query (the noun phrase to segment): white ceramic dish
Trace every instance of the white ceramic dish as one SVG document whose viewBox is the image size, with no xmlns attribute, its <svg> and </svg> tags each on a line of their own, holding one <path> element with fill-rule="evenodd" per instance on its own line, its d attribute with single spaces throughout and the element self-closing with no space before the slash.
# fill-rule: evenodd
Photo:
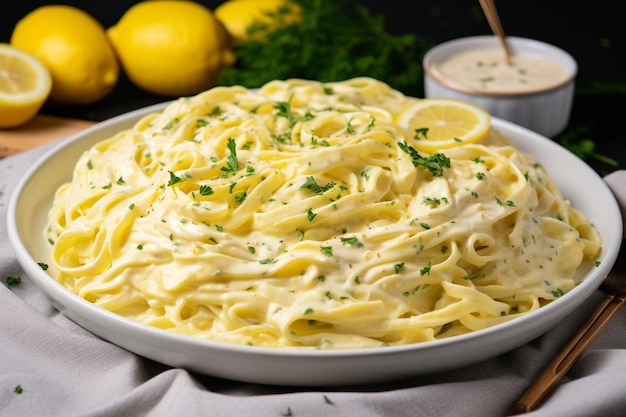
<svg viewBox="0 0 626 417">
<path fill-rule="evenodd" d="M 443 76 L 437 69 L 437 65 L 447 58 L 468 50 L 491 49 L 502 49 L 495 36 L 476 36 L 452 40 L 436 46 L 426 53 L 423 60 L 425 97 L 443 97 L 456 98 L 472 102 L 487 110 L 492 115 L 523 126 L 552 139 L 565 128 L 569 120 L 573 101 L 577 63 L 569 53 L 553 45 L 531 39 L 515 37 L 506 37 L 513 56 L 520 54 L 532 57 L 547 59 L 561 66 L 570 75 L 565 81 L 548 88 L 536 91 L 512 93 L 502 93 L 473 90 Z"/>
<path fill-rule="evenodd" d="M 493 125 L 516 142 L 519 147 L 538 156 L 568 198 L 591 219 L 603 237 L 603 248 L 599 266 L 588 265 L 586 279 L 568 294 L 537 311 L 499 326 L 444 340 L 405 346 L 358 350 L 324 351 L 294 351 L 223 344 L 175 334 L 144 325 L 99 308 L 71 293 L 56 282 L 37 263 L 47 263 L 49 250 L 42 233 L 55 189 L 71 178 L 73 167 L 80 154 L 90 146 L 122 129 L 129 127 L 143 115 L 161 109 L 161 104 L 129 113 L 101 123 L 61 142 L 38 161 L 19 183 L 9 205 L 8 216 L 9 239 L 19 261 L 27 274 L 60 311 L 87 330 L 130 351 L 165 364 L 215 376 L 255 383 L 300 386 L 326 386 L 380 382 L 445 371 L 480 362 L 513 349 L 541 335 L 563 320 L 584 300 L 595 291 L 616 260 L 622 237 L 622 221 L 618 205 L 609 188 L 595 172 L 578 158 L 550 140 L 514 124 L 494 118 Z"/>
</svg>

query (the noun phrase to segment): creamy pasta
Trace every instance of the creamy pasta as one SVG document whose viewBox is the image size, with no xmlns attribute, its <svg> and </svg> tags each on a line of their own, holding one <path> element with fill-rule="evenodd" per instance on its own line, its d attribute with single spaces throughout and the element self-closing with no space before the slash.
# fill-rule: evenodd
<svg viewBox="0 0 626 417">
<path fill-rule="evenodd" d="M 76 163 L 72 179 L 57 190 L 44 235 L 51 245 L 51 268 L 57 280 L 75 294 L 114 313 L 169 331 L 217 341 L 265 347 L 323 349 L 362 348 L 417 343 L 462 334 L 493 326 L 537 309 L 574 288 L 581 263 L 598 255 L 601 239 L 588 220 L 565 200 L 551 178 L 533 157 L 520 151 L 493 129 L 482 141 L 422 155 L 425 163 L 416 165 L 410 135 L 393 122 L 396 115 L 415 100 L 370 77 L 327 83 L 297 79 L 270 82 L 260 88 L 217 87 L 197 95 L 172 101 L 162 111 L 143 117 L 134 126 L 94 145 Z"/>
</svg>

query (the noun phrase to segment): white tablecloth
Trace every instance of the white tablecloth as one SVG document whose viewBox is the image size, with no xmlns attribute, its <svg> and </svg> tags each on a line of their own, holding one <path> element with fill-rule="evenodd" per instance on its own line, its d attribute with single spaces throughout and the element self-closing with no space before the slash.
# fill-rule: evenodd
<svg viewBox="0 0 626 417">
<path fill-rule="evenodd" d="M 134 416 L 194 417 L 201 416 L 307 417 L 428 416 L 479 417 L 506 416 L 508 410 L 603 297 L 599 290 L 570 317 L 547 334 L 517 349 L 488 361 L 451 372 L 385 384 L 329 388 L 299 388 L 256 385 L 225 380 L 168 367 L 143 358 L 102 340 L 81 328 L 57 311 L 29 279 L 19 265 L 8 242 L 6 225 L 7 207 L 16 182 L 49 147 L 48 145 L 0 161 L 0 281 L 19 276 L 23 282 L 10 288 L 0 284 L 0 416 L 58 416 L 67 417 L 90 416 Z M 622 309 L 566 376 L 548 399 L 535 411 L 527 415 L 553 417 L 626 416 L 626 309 Z M 605 178 L 622 204 L 626 208 L 626 171 L 619 171 Z"/>
</svg>

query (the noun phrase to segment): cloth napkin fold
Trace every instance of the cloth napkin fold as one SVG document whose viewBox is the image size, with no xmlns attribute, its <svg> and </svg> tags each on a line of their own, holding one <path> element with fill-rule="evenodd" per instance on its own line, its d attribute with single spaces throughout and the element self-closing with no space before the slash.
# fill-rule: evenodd
<svg viewBox="0 0 626 417">
<path fill-rule="evenodd" d="M 22 283 L 12 286 L 0 285 L 0 417 L 61 416 L 65 417 L 146 416 L 166 417 L 209 416 L 299 417 L 438 416 L 488 417 L 506 416 L 513 404 L 604 296 L 600 290 L 595 293 L 569 317 L 546 334 L 515 350 L 475 365 L 449 372 L 390 383 L 326 388 L 264 386 L 220 379 L 166 366 L 138 356 L 99 338 L 86 331 L 57 311 L 25 274 L 18 263 L 8 241 L 6 220 L 8 203 L 16 183 L 29 167 L 52 146 L 46 145 L 0 161 L 0 280 L 5 281 L 7 277 L 22 277 Z M 626 310 L 622 308 L 549 397 L 536 411 L 527 415 L 557 417 L 626 416 Z M 618 171 L 604 177 L 621 204 L 623 216 L 626 208 L 626 171 Z"/>
</svg>

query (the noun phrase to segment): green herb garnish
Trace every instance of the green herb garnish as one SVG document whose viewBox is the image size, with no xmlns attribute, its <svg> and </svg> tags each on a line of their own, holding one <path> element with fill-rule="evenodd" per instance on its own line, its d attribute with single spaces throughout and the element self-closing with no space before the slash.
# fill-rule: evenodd
<svg viewBox="0 0 626 417">
<path fill-rule="evenodd" d="M 323 186 L 319 185 L 313 176 L 308 176 L 304 184 L 300 188 L 308 189 L 317 194 L 321 194 L 333 188 L 335 184 L 334 182 L 330 182 Z"/>
<path fill-rule="evenodd" d="M 396 36 L 387 31 L 383 14 L 374 13 L 355 0 L 296 0 L 302 7 L 302 22 L 288 23 L 285 16 L 288 11 L 271 14 L 269 23 L 252 25 L 248 30 L 249 38 L 233 45 L 237 64 L 221 70 L 219 84 L 224 85 L 240 85 L 250 88 L 258 87 L 272 80 L 294 78 L 313 79 L 326 82 L 363 76 L 367 76 L 378 79 L 407 94 L 419 97 L 423 96 L 423 75 L 422 60 L 424 55 L 435 43 L 412 33 Z"/>
<path fill-rule="evenodd" d="M 5 282 L 7 287 L 10 288 L 21 283 L 22 282 L 22 278 L 18 276 L 7 276 Z"/>
<path fill-rule="evenodd" d="M 238 168 L 238 164 L 236 148 L 236 144 L 235 140 L 230 136 L 227 141 L 227 146 L 230 152 L 227 158 L 227 165 L 221 168 L 221 170 L 227 173 L 231 173 L 233 174 L 237 172 Z"/>
<path fill-rule="evenodd" d="M 434 153 L 427 157 L 421 155 L 412 147 L 405 142 L 398 142 L 398 147 L 412 158 L 412 162 L 415 167 L 422 167 L 430 171 L 435 176 L 443 176 L 443 168 L 450 168 L 450 159 L 442 153 Z"/>
</svg>

